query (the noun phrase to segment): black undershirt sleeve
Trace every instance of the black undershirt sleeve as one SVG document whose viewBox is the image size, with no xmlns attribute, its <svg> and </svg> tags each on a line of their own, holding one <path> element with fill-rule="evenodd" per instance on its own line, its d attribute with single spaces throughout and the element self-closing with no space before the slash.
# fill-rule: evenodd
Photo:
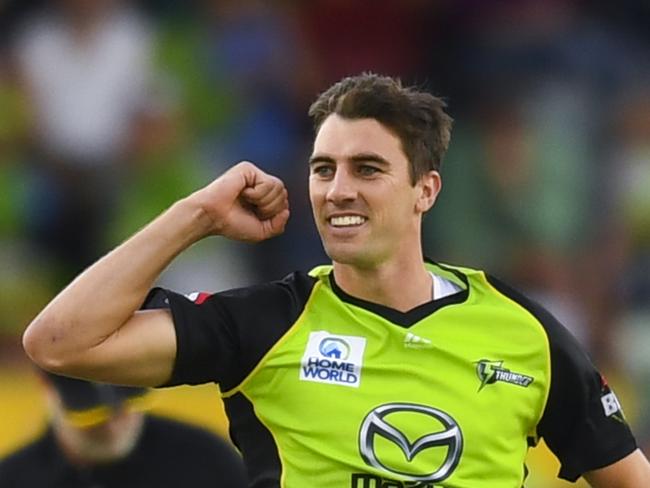
<svg viewBox="0 0 650 488">
<path fill-rule="evenodd" d="M 280 339 L 296 320 L 302 311 L 314 284 L 314 279 L 302 273 L 293 273 L 282 280 L 218 293 L 212 295 L 200 294 L 193 300 L 183 295 L 160 288 L 152 289 L 142 308 L 170 308 L 173 318 L 177 342 L 177 353 L 172 376 L 163 386 L 172 386 L 183 384 L 219 383 L 223 392 L 229 390 L 239 384 L 254 368 L 267 351 Z"/>
<path fill-rule="evenodd" d="M 537 431 L 561 463 L 559 477 L 571 481 L 577 480 L 583 473 L 610 465 L 636 450 L 636 443 L 618 402 L 603 376 L 599 373 L 584 350 L 570 332 L 551 314 L 541 306 L 491 276 L 489 281 L 500 291 L 524 307 L 539 321 L 546 331 L 550 347 L 551 362 L 550 391 L 545 409 Z"/>
</svg>

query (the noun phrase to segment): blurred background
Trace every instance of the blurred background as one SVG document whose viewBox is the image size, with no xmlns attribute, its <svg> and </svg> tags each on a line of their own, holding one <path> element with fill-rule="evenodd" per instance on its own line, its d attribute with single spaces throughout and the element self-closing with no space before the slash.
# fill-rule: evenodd
<svg viewBox="0 0 650 488">
<path fill-rule="evenodd" d="M 644 0 L 595 1 L 561 0 L 276 0 L 135 1 L 103 0 L 0 0 L 0 405 L 0 456 L 30 440 L 45 424 L 41 392 L 20 346 L 20 333 L 45 303 L 80 270 L 157 215 L 176 199 L 205 184 L 236 162 L 247 159 L 284 179 L 290 191 L 292 217 L 284 236 L 253 246 L 214 239 L 197 244 L 167 270 L 159 283 L 183 292 L 214 291 L 280 277 L 327 261 L 311 221 L 306 182 L 312 132 L 306 110 L 317 94 L 342 77 L 368 70 L 400 77 L 405 84 L 422 86 L 445 98 L 456 121 L 450 151 L 442 167 L 444 190 L 424 225 L 425 254 L 438 261 L 484 268 L 541 301 L 572 330 L 616 389 L 641 444 L 650 447 L 650 33 L 650 3 Z M 215 386 L 158 391 L 154 411 L 196 422 L 223 434 L 226 426 Z M 530 488 L 570 486 L 554 480 L 558 464 L 543 446 L 530 452 Z"/>
</svg>

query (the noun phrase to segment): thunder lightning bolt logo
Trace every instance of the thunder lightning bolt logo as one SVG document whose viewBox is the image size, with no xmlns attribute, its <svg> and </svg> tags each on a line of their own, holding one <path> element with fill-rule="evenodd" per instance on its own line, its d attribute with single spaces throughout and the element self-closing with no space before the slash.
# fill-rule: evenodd
<svg viewBox="0 0 650 488">
<path fill-rule="evenodd" d="M 487 385 L 502 382 L 527 388 L 534 380 L 534 377 L 519 373 L 503 367 L 503 361 L 492 361 L 483 359 L 476 362 L 476 373 L 481 382 L 477 392 L 479 392 Z"/>
<path fill-rule="evenodd" d="M 502 368 L 503 361 L 497 361 L 481 360 L 476 362 L 476 371 L 481 383 L 477 391 L 481 391 L 487 384 L 491 384 L 496 382 L 496 375 L 498 370 Z"/>
</svg>

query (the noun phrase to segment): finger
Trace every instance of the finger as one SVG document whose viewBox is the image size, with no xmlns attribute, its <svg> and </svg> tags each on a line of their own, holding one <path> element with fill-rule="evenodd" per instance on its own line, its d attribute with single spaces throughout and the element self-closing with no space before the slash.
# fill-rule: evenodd
<svg viewBox="0 0 650 488">
<path fill-rule="evenodd" d="M 263 222 L 266 236 L 269 237 L 275 236 L 280 234 L 284 231 L 285 227 L 290 215 L 290 212 L 288 208 L 286 208 L 275 215 L 270 219 Z"/>
<path fill-rule="evenodd" d="M 276 200 L 278 196 L 282 195 L 284 188 L 281 186 L 273 186 L 261 189 L 256 188 L 254 189 L 247 189 L 241 192 L 241 196 L 244 201 L 254 206 L 265 206 L 270 202 Z"/>
<path fill-rule="evenodd" d="M 279 179 L 273 176 L 265 175 L 265 177 L 261 178 L 253 185 L 242 190 L 242 196 L 254 202 L 258 202 L 270 195 L 280 191 L 285 188 L 283 182 Z"/>
<path fill-rule="evenodd" d="M 259 198 L 254 199 L 242 196 L 242 201 L 245 206 L 262 218 L 266 218 L 282 209 L 282 203 L 286 207 L 288 204 L 288 193 L 284 187 L 276 187 L 273 190 Z"/>
<path fill-rule="evenodd" d="M 246 202 L 258 207 L 264 206 L 275 200 L 277 197 L 282 195 L 286 190 L 281 182 L 280 184 L 267 186 L 263 188 L 248 188 L 242 191 L 241 196 Z"/>
<path fill-rule="evenodd" d="M 268 219 L 282 211 L 289 208 L 289 203 L 286 192 L 286 191 L 275 197 L 275 198 L 264 205 L 259 205 L 255 206 L 255 212 L 259 218 L 264 219 Z"/>
</svg>

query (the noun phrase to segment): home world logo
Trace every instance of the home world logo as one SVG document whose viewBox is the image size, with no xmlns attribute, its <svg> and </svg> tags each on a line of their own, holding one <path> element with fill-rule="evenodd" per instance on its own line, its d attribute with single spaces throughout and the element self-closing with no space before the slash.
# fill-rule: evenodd
<svg viewBox="0 0 650 488">
<path fill-rule="evenodd" d="M 300 380 L 342 385 L 352 387 L 358 387 L 360 383 L 363 358 L 366 342 L 365 337 L 339 335 L 335 335 L 325 331 L 318 331 L 310 333 L 301 363 L 300 374 Z"/>
</svg>

